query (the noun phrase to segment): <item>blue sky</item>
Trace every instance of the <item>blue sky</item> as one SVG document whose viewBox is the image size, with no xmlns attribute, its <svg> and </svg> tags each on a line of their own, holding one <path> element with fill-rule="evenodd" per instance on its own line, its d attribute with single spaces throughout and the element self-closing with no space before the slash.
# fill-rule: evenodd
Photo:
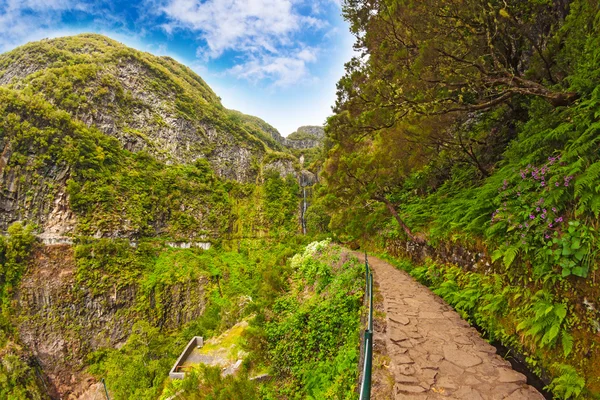
<svg viewBox="0 0 600 400">
<path fill-rule="evenodd" d="M 146 0 L 135 2 L 120 0 L 0 0 L 0 54 L 30 41 L 87 32 L 95 32 L 107 35 L 132 47 L 159 55 L 168 55 L 189 66 L 202 76 L 222 99 L 224 106 L 263 118 L 277 128 L 284 136 L 294 131 L 298 126 L 323 124 L 335 100 L 335 84 L 343 73 L 343 66 L 351 57 L 353 39 L 341 17 L 340 0 Z"/>
</svg>

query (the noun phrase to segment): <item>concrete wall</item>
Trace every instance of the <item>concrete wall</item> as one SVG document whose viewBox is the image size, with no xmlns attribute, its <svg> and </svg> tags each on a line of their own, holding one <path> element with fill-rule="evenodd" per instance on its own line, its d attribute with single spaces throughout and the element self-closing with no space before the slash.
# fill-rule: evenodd
<svg viewBox="0 0 600 400">
<path fill-rule="evenodd" d="M 182 366 L 185 362 L 185 361 L 193 351 L 197 347 L 203 347 L 203 337 L 195 336 L 188 343 L 186 347 L 180 356 L 175 363 L 170 372 L 169 375 L 171 379 L 184 379 L 185 375 L 185 372 L 179 372 L 178 367 Z"/>
</svg>

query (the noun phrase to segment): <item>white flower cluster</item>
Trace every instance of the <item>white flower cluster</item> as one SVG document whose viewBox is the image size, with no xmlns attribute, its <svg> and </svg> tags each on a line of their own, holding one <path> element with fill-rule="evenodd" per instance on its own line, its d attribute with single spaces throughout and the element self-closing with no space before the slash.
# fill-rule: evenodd
<svg viewBox="0 0 600 400">
<path fill-rule="evenodd" d="M 307 245 L 303 253 L 301 254 L 299 253 L 294 256 L 291 261 L 291 265 L 293 269 L 298 269 L 302 267 L 305 262 L 312 257 L 312 255 L 328 246 L 331 242 L 330 238 L 320 241 L 316 241 L 311 243 Z"/>
</svg>

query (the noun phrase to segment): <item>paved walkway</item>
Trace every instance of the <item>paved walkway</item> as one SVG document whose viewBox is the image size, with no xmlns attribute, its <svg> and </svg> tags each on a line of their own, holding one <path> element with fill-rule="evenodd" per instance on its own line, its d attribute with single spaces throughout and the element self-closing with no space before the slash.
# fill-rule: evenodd
<svg viewBox="0 0 600 400">
<path fill-rule="evenodd" d="M 394 388 L 395 399 L 416 399 L 503 400 L 545 399 L 536 389 L 526 384 L 526 377 L 512 369 L 510 363 L 496 354 L 496 349 L 480 337 L 479 333 L 466 322 L 444 301 L 404 272 L 375 257 L 368 257 L 375 275 L 375 280 L 383 297 L 387 323 L 386 336 L 386 348 L 391 361 L 389 367 L 395 381 Z"/>
</svg>

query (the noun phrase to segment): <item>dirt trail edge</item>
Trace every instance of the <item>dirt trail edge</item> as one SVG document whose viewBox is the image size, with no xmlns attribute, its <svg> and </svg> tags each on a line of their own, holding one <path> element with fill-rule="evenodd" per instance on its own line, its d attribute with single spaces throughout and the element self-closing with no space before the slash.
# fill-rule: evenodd
<svg viewBox="0 0 600 400">
<path fill-rule="evenodd" d="M 526 377 L 512 369 L 510 363 L 496 354 L 496 349 L 481 338 L 479 333 L 464 320 L 440 298 L 404 272 L 379 259 L 369 256 L 369 262 L 374 272 L 375 280 L 383 297 L 387 323 L 385 336 L 386 346 L 390 359 L 389 368 L 394 378 L 394 389 L 395 399 L 411 399 L 509 400 L 545 399 L 536 389 L 526 384 Z M 363 262 L 365 256 L 355 253 Z"/>
</svg>

